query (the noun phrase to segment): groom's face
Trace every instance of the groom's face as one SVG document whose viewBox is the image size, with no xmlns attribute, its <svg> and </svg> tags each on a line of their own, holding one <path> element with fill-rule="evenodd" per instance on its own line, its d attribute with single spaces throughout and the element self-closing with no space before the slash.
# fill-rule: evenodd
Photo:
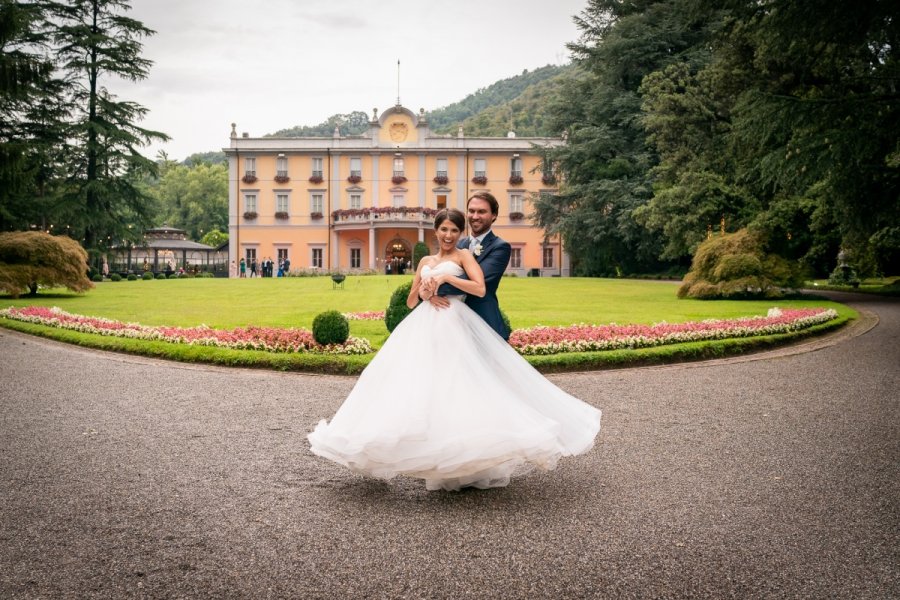
<svg viewBox="0 0 900 600">
<path fill-rule="evenodd" d="M 491 206 L 487 201 L 480 198 L 473 198 L 468 201 L 467 213 L 468 223 L 473 237 L 477 237 L 489 230 L 494 220 L 494 216 L 491 211 Z"/>
</svg>

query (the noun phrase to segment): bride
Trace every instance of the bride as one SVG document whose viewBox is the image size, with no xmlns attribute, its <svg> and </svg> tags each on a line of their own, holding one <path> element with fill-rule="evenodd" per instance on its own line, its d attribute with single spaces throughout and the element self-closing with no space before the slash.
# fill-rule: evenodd
<svg viewBox="0 0 900 600">
<path fill-rule="evenodd" d="M 412 311 L 396 328 L 361 376 L 329 424 L 323 419 L 308 437 L 312 452 L 368 476 L 387 479 L 400 475 L 423 479 L 428 490 L 457 490 L 463 487 L 491 488 L 508 485 L 511 476 L 522 474 L 535 467 L 552 470 L 559 458 L 589 451 L 600 428 L 600 411 L 557 388 L 526 362 L 513 348 L 463 302 L 464 296 L 451 297 L 449 308 L 439 310 L 426 301 L 418 305 L 420 288 L 426 282 L 437 285 L 448 283 L 467 294 L 485 296 L 483 271 L 470 251 L 456 248 L 466 223 L 463 213 L 455 209 L 441 209 L 434 220 L 439 252 L 420 261 L 407 302 Z"/>
</svg>

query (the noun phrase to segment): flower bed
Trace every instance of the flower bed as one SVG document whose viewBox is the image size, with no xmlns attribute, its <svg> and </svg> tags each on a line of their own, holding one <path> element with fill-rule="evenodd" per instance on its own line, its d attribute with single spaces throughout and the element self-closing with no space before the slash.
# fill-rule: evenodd
<svg viewBox="0 0 900 600">
<path fill-rule="evenodd" d="M 101 335 L 196 345 L 213 346 L 235 349 L 258 350 L 273 352 L 304 352 L 324 354 L 366 354 L 374 351 L 367 340 L 350 336 L 346 343 L 323 346 L 316 343 L 311 332 L 305 329 L 287 329 L 260 327 L 237 328 L 229 330 L 220 330 L 202 326 L 188 328 L 160 326 L 154 327 L 100 318 L 83 316 L 68 313 L 56 307 L 52 308 L 32 306 L 21 308 L 11 308 L 0 310 L 0 317 L 48 326 Z"/>
<path fill-rule="evenodd" d="M 640 348 L 687 342 L 779 334 L 802 330 L 837 318 L 837 312 L 832 309 L 815 308 L 809 309 L 773 309 L 768 310 L 768 315 L 724 320 L 709 320 L 674 324 L 662 323 L 651 325 L 576 325 L 565 327 L 547 327 L 541 326 L 512 332 L 509 342 L 521 355 L 543 355 L 570 352 L 578 352 Z"/>
<path fill-rule="evenodd" d="M 357 312 L 343 313 L 343 316 L 349 320 L 369 320 L 376 321 L 385 319 L 385 311 L 367 311 L 365 312 Z"/>
</svg>

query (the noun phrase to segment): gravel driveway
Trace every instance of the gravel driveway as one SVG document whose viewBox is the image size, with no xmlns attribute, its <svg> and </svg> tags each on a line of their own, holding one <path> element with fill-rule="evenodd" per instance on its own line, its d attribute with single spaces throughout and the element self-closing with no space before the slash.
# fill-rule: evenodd
<svg viewBox="0 0 900 600">
<path fill-rule="evenodd" d="M 355 379 L 193 366 L 87 351 L 0 329 L 0 598 L 442 598 L 446 597 L 549 598 L 888 598 L 900 595 L 900 304 L 895 299 L 840 297 L 877 318 L 879 324 L 863 335 L 843 333 L 807 346 L 756 357 L 695 364 L 551 376 L 559 386 L 605 411 L 596 449 L 584 456 L 562 461 L 556 471 L 534 473 L 499 490 L 426 493 L 421 482 L 403 479 L 384 483 L 358 477 L 309 453 L 304 435 L 319 419 L 330 417 L 353 386 Z"/>
</svg>

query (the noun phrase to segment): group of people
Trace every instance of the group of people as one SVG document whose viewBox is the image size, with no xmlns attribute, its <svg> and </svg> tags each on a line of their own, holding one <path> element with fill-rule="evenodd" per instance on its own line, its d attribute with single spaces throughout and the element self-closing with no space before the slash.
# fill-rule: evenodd
<svg viewBox="0 0 900 600">
<path fill-rule="evenodd" d="M 498 201 L 489 192 L 478 192 L 468 199 L 465 213 L 453 208 L 437 211 L 434 226 L 439 252 L 420 261 L 406 303 L 413 311 L 395 328 L 329 423 L 323 419 L 308 436 L 312 452 L 368 476 L 387 479 L 400 475 L 423 479 L 428 490 L 457 490 L 465 487 L 488 488 L 506 486 L 512 477 L 534 468 L 553 469 L 559 458 L 588 452 L 600 428 L 601 411 L 561 390 L 545 378 L 507 343 L 510 333 L 502 317 L 496 293 L 511 256 L 511 246 L 490 230 L 499 213 Z M 470 236 L 464 236 L 467 216 Z M 398 363 L 407 366 L 401 371 L 395 368 Z"/>
<path fill-rule="evenodd" d="M 277 275 L 275 271 L 276 264 L 269 256 L 258 263 L 254 257 L 249 263 L 249 277 L 282 277 L 288 275 L 290 267 L 290 258 L 279 259 L 277 266 Z M 233 260 L 231 263 L 231 271 L 230 275 L 233 277 L 238 275 L 242 278 L 248 277 L 248 265 L 245 259 L 241 258 L 238 266 Z"/>
</svg>

